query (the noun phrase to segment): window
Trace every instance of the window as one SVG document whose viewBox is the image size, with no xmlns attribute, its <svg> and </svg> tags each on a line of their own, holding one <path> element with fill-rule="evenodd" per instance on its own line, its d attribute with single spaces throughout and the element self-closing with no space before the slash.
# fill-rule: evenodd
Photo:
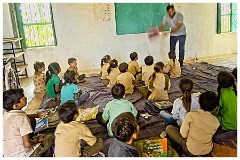
<svg viewBox="0 0 240 160">
<path fill-rule="evenodd" d="M 15 7 L 17 22 L 20 37 L 23 38 L 22 45 L 25 48 L 41 47 L 46 46 L 55 46 L 56 44 L 56 40 L 54 26 L 52 12 L 51 4 L 47 3 L 14 3 Z"/>
<path fill-rule="evenodd" d="M 217 8 L 217 22 L 218 20 L 217 27 L 217 33 L 235 32 L 237 31 L 237 3 L 218 3 Z"/>
</svg>

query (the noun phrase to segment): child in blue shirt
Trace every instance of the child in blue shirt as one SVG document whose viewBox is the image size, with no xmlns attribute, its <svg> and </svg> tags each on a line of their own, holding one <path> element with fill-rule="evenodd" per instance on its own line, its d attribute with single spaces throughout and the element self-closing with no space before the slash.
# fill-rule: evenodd
<svg viewBox="0 0 240 160">
<path fill-rule="evenodd" d="M 65 84 L 66 85 L 62 86 L 61 93 L 61 104 L 63 104 L 69 100 L 74 100 L 75 104 L 79 106 L 83 104 L 89 97 L 90 96 L 88 92 L 82 92 L 75 83 L 76 83 L 75 76 L 75 72 L 70 70 L 67 70 L 64 74 L 64 78 Z"/>
<path fill-rule="evenodd" d="M 106 105 L 104 109 L 104 112 L 99 112 L 96 117 L 98 123 L 107 128 L 108 135 L 111 137 L 113 137 L 113 135 L 111 127 L 113 120 L 120 114 L 124 112 L 130 112 L 136 117 L 140 116 L 137 110 L 133 104 L 129 101 L 122 98 L 125 94 L 125 88 L 123 84 L 118 83 L 114 85 L 111 91 L 114 98 L 113 100 L 109 101 Z"/>
</svg>

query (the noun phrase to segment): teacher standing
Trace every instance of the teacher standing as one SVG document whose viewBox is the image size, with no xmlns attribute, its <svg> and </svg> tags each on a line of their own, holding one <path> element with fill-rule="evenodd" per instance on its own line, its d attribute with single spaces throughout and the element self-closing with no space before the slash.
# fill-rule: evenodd
<svg viewBox="0 0 240 160">
<path fill-rule="evenodd" d="M 169 25 L 171 29 L 170 36 L 170 51 L 175 51 L 177 41 L 179 41 L 179 61 L 181 68 L 183 65 L 185 50 L 186 32 L 186 28 L 183 22 L 183 17 L 182 13 L 178 12 L 176 12 L 173 5 L 168 5 L 166 8 L 167 12 L 163 18 L 163 20 L 162 24 L 159 28 L 160 33 L 161 32 L 164 31 L 166 25 Z"/>
</svg>

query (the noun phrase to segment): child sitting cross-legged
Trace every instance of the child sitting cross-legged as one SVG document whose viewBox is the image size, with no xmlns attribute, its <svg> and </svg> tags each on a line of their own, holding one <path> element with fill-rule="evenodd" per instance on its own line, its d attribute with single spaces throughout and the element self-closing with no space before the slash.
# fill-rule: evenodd
<svg viewBox="0 0 240 160">
<path fill-rule="evenodd" d="M 110 65 L 111 64 L 109 64 L 111 60 L 111 56 L 109 55 L 105 55 L 101 60 L 101 73 L 100 71 L 101 79 L 102 83 L 106 86 L 108 85 L 109 81 L 108 77 L 106 76 L 108 76 L 108 72 L 107 71 Z"/>
<path fill-rule="evenodd" d="M 207 155 L 208 154 L 212 151 L 213 147 L 212 137 L 217 130 L 220 124 L 218 120 L 215 116 L 211 114 L 211 111 L 215 109 L 218 105 L 218 100 L 217 96 L 214 92 L 208 91 L 203 93 L 202 93 L 199 98 L 199 102 L 201 108 L 196 111 L 190 112 L 188 112 L 182 124 L 180 129 L 171 125 L 167 125 L 166 132 L 171 141 L 177 145 L 181 146 L 182 150 L 186 152 L 189 156 Z"/>
<path fill-rule="evenodd" d="M 123 84 L 120 84 L 118 83 L 114 85 L 111 91 L 114 98 L 114 99 L 108 102 L 105 107 L 103 112 L 99 112 L 96 116 L 96 118 L 99 124 L 107 128 L 108 135 L 111 137 L 113 137 L 113 135 L 111 127 L 113 120 L 120 114 L 124 112 L 130 112 L 136 117 L 140 116 L 139 115 L 137 110 L 131 102 L 127 100 L 123 99 L 123 97 L 125 94 L 125 88 Z"/>
<path fill-rule="evenodd" d="M 46 80 L 46 76 L 43 72 L 45 71 L 45 67 L 44 62 L 35 62 L 34 67 L 35 71 L 33 79 L 35 88 L 34 89 L 35 98 L 39 99 L 39 101 L 42 101 L 44 96 L 45 96 L 46 90 L 45 86 Z"/>
<path fill-rule="evenodd" d="M 134 140 L 136 139 L 139 132 L 139 127 L 137 123 L 137 121 L 133 114 L 130 112 L 124 112 L 122 113 L 116 117 L 112 123 L 112 129 L 114 137 L 115 137 L 113 141 L 110 145 L 109 151 L 108 152 L 108 156 L 111 157 L 139 157 L 139 154 L 135 147 L 132 146 Z"/>
<path fill-rule="evenodd" d="M 56 98 L 58 97 L 61 90 L 60 81 L 60 79 L 58 75 L 61 71 L 61 67 L 60 66 L 57 62 L 54 62 L 48 65 L 48 69 L 46 73 L 46 94 L 48 98 Z"/>
<path fill-rule="evenodd" d="M 141 69 L 138 63 L 138 54 L 136 52 L 132 52 L 130 55 L 131 62 L 130 60 L 128 63 L 128 72 L 132 73 L 132 74 L 136 80 L 135 79 L 137 85 L 140 80 L 141 82 Z"/>
<path fill-rule="evenodd" d="M 191 93 L 192 90 L 194 85 L 192 80 L 187 78 L 182 78 L 179 83 L 179 87 L 182 92 L 182 97 L 176 99 L 173 104 L 173 108 L 170 114 L 169 112 L 164 110 L 160 111 L 159 115 L 169 124 L 178 124 L 180 127 L 187 113 L 191 111 L 195 111 L 199 109 L 200 108 L 199 101 L 198 97 L 197 97 L 192 94 Z"/>
<path fill-rule="evenodd" d="M 34 64 L 34 70 L 35 70 L 33 78 L 34 86 L 34 98 L 28 103 L 28 107 L 25 111 L 26 113 L 31 114 L 35 113 L 38 109 L 43 100 L 44 97 L 46 93 L 46 89 L 45 85 L 46 81 L 46 76 L 43 72 L 45 71 L 45 67 L 44 62 L 37 62 L 37 60 Z"/>
<path fill-rule="evenodd" d="M 155 72 L 150 76 L 149 83 L 149 89 L 151 92 L 150 97 L 149 95 L 148 100 L 168 100 L 169 98 L 168 94 L 168 90 L 170 89 L 171 84 L 169 78 L 169 76 L 164 74 L 163 71 L 164 64 L 161 62 L 157 62 L 154 66 L 154 70 Z"/>
<path fill-rule="evenodd" d="M 148 88 L 149 86 L 149 80 L 150 76 L 154 73 L 154 63 L 153 65 L 154 60 L 152 56 L 147 56 L 144 60 L 144 61 L 146 65 L 147 66 L 143 66 L 142 69 L 142 81 L 143 81 L 145 86 L 142 86 L 138 88 L 139 92 L 142 94 L 145 99 L 149 99 L 148 98 L 151 93 Z"/>
<path fill-rule="evenodd" d="M 147 56 L 144 60 L 144 61 L 146 65 L 147 66 L 142 67 L 142 79 L 144 82 L 146 87 L 147 86 L 149 85 L 149 79 L 152 74 L 153 74 L 154 70 L 154 60 L 152 56 Z"/>
<path fill-rule="evenodd" d="M 86 81 L 84 78 L 86 77 L 85 74 L 83 74 L 79 75 L 77 66 L 77 62 L 76 58 L 69 58 L 68 61 L 69 66 L 68 70 L 76 72 L 75 73 L 75 79 L 77 83 L 82 83 Z"/>
<path fill-rule="evenodd" d="M 107 70 L 108 74 L 107 78 L 109 79 L 109 83 L 107 87 L 108 87 L 112 88 L 115 84 L 117 80 L 117 78 L 120 73 L 119 69 L 118 68 L 118 61 L 116 59 L 112 59 L 114 60 L 111 60 L 109 64 L 110 64 L 110 65 Z"/>
<path fill-rule="evenodd" d="M 168 53 L 169 59 L 170 59 L 168 63 L 165 66 L 163 70 L 164 70 L 164 73 L 169 73 L 170 77 L 172 78 L 176 78 L 181 76 L 181 69 L 180 64 L 178 60 L 176 60 L 176 55 L 175 51 L 172 51 Z"/>
<path fill-rule="evenodd" d="M 119 65 L 119 69 L 121 73 L 119 76 L 118 74 L 117 81 L 116 83 L 120 83 L 124 85 L 125 89 L 125 93 L 126 95 L 129 94 L 131 95 L 134 91 L 134 86 L 133 84 L 135 79 L 133 75 L 129 72 L 128 71 L 128 64 L 124 62 Z"/>
<path fill-rule="evenodd" d="M 88 99 L 90 95 L 89 92 L 82 92 L 75 83 L 76 83 L 75 78 L 75 72 L 73 71 L 67 70 L 64 74 L 64 84 L 66 84 L 62 86 L 61 93 L 61 104 L 63 104 L 69 100 L 74 100 L 76 104 L 76 105 L 80 106 L 81 105 Z"/>
<path fill-rule="evenodd" d="M 49 148 L 53 141 L 53 135 L 39 135 L 33 138 L 33 131 L 35 128 L 36 122 L 35 118 L 43 118 L 47 113 L 43 113 L 28 115 L 21 109 L 27 104 L 27 99 L 24 95 L 23 89 L 11 89 L 3 92 L 3 108 L 5 109 L 3 117 L 3 157 L 32 157 L 39 156 L 43 153 Z M 39 144 L 44 141 L 45 146 Z"/>
<path fill-rule="evenodd" d="M 81 123 L 82 122 L 75 121 L 79 114 L 78 109 L 75 103 L 75 102 L 70 100 L 65 103 L 61 105 L 58 111 L 59 117 L 61 121 L 58 125 L 55 131 L 55 156 L 58 157 L 81 157 L 79 156 L 89 157 L 97 154 L 103 147 L 103 142 L 101 138 L 97 138 L 94 136 L 86 125 Z"/>
<path fill-rule="evenodd" d="M 218 93 L 219 107 L 220 105 L 219 113 L 216 115 L 221 125 L 221 130 L 225 131 L 236 130 L 237 130 L 237 93 L 235 80 L 234 76 L 230 73 L 226 71 L 223 71 L 219 72 L 217 77 L 218 87 L 217 89 Z"/>
</svg>

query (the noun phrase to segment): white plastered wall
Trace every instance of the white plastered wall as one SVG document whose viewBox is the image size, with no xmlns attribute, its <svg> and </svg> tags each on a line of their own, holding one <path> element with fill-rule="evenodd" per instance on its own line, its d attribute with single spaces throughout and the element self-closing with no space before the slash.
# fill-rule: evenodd
<svg viewBox="0 0 240 160">
<path fill-rule="evenodd" d="M 168 59 L 167 55 L 169 48 L 169 34 L 168 32 L 161 34 L 160 38 L 150 42 L 145 34 L 116 35 L 116 30 L 114 4 L 110 3 L 109 15 L 105 15 L 104 12 L 106 5 L 104 4 L 90 3 L 76 3 L 72 4 L 68 3 L 53 3 L 52 5 L 57 41 L 58 45 L 55 47 L 28 49 L 25 55 L 26 60 L 28 64 L 28 73 L 30 77 L 34 74 L 33 65 L 34 61 L 44 61 L 46 66 L 50 63 L 55 61 L 59 63 L 63 72 L 68 68 L 67 58 L 73 57 L 77 58 L 79 71 L 93 70 L 92 69 L 100 69 L 100 60 L 104 55 L 108 54 L 113 58 L 117 59 L 120 63 L 124 61 L 129 62 L 129 53 L 136 51 L 139 55 L 139 63 L 144 64 L 144 58 L 148 55 L 152 55 L 156 61 L 165 61 Z M 185 48 L 185 58 L 195 57 L 196 52 L 198 57 L 201 57 L 237 53 L 237 33 L 216 34 L 217 16 L 217 3 L 176 3 L 175 6 L 176 11 L 182 12 L 184 16 L 184 22 L 187 28 L 187 36 Z M 3 37 L 11 37 L 13 34 L 8 5 L 3 3 Z M 178 52 L 178 43 L 176 52 Z"/>
</svg>

